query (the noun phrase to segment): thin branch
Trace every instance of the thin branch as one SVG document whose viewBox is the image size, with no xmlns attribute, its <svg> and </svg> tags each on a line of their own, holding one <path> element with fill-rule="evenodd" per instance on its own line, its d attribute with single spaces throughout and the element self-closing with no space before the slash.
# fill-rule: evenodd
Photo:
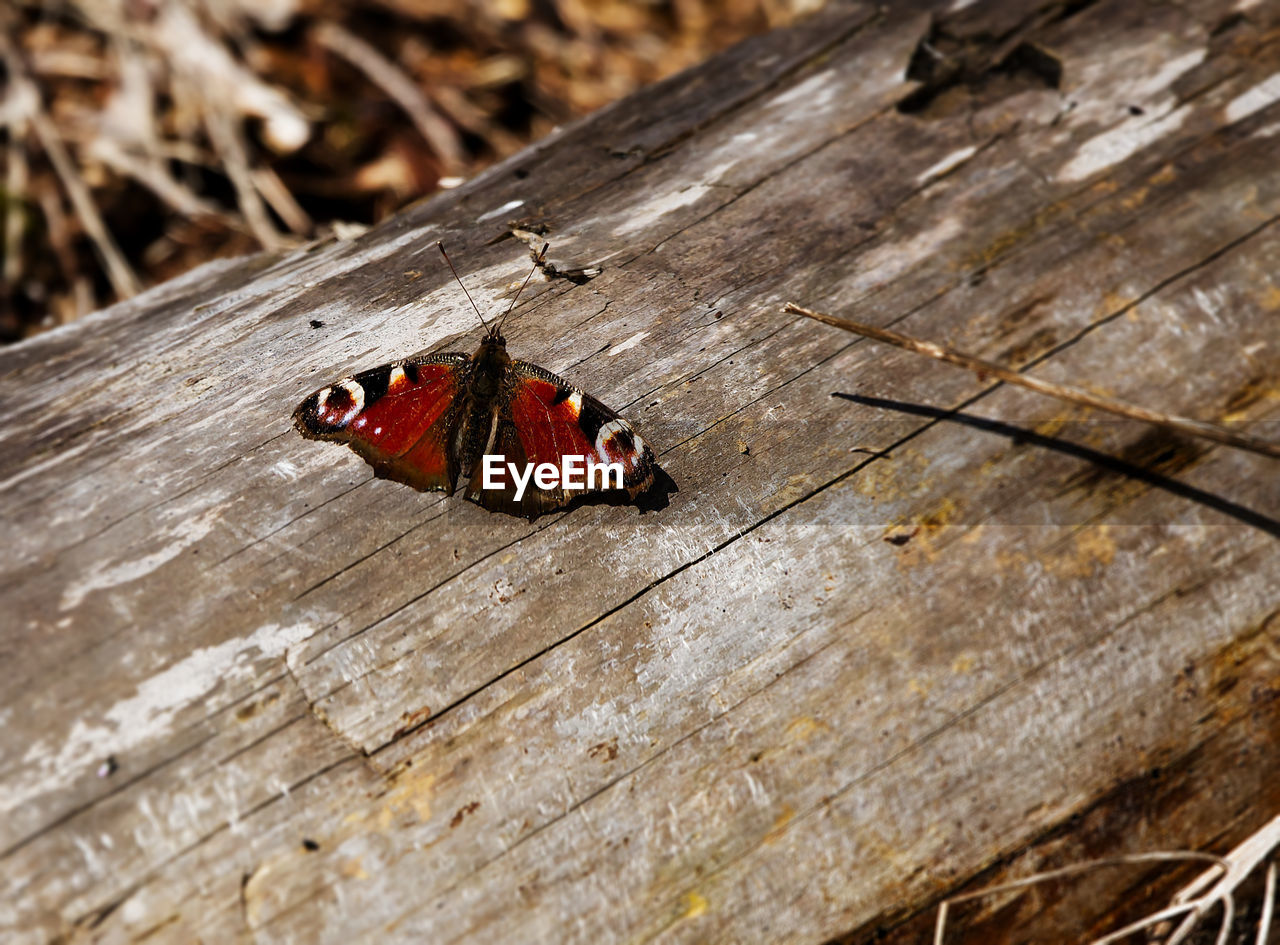
<svg viewBox="0 0 1280 945">
<path fill-rule="evenodd" d="M 440 111 L 458 125 L 481 138 L 501 157 L 513 154 L 525 145 L 520 137 L 502 128 L 500 124 L 491 120 L 481 109 L 472 104 L 461 90 L 451 85 L 433 86 L 431 98 Z"/>
<path fill-rule="evenodd" d="M 1280 845 L 1280 814 L 1270 821 L 1223 857 L 1227 864 L 1227 871 L 1219 876 L 1213 877 L 1203 874 L 1174 896 L 1174 903 L 1194 901 L 1197 907 L 1178 928 L 1170 938 L 1167 945 L 1177 945 L 1189 936 L 1199 917 L 1217 902 L 1222 902 L 1225 911 L 1224 926 L 1229 929 L 1233 908 L 1232 893 L 1247 876 Z M 1214 883 L 1206 892 L 1199 893 L 1210 881 Z M 1225 942 L 1225 932 L 1218 938 Z"/>
<path fill-rule="evenodd" d="M 1206 912 L 1220 903 L 1223 915 L 1215 945 L 1226 945 L 1235 916 L 1234 889 L 1280 846 L 1280 814 L 1223 856 L 1191 851 L 1162 851 L 1133 854 L 1084 862 L 1036 874 L 1017 880 L 957 895 L 939 903 L 933 945 L 943 945 L 947 916 L 952 905 L 1108 866 L 1155 861 L 1202 860 L 1212 864 L 1208 869 L 1176 894 L 1169 905 L 1126 926 L 1092 941 L 1089 945 L 1107 945 L 1124 940 L 1136 932 L 1182 914 L 1187 916 L 1165 945 L 1177 945 L 1189 935 Z M 1272 862 L 1267 870 L 1262 913 L 1259 923 L 1258 945 L 1265 945 L 1275 905 L 1277 866 Z"/>
<path fill-rule="evenodd" d="M 813 311 L 790 302 L 784 306 L 784 311 L 805 316 L 833 326 L 974 371 L 981 376 L 985 375 L 1059 399 L 1145 422 L 1183 434 L 1194 436 L 1275 458 L 1280 458 L 1280 445 L 1248 434 L 1237 433 L 1214 424 L 1162 413 L 1122 402 L 1074 387 L 1047 382 L 931 342 L 923 341 L 886 329 Z"/>
<path fill-rule="evenodd" d="M 1185 913 L 1194 911 L 1195 905 L 1191 903 L 1185 903 L 1167 907 L 1137 920 L 1122 928 L 1093 941 L 1089 945 L 1107 945 L 1125 940 L 1138 931 L 1161 923 L 1166 920 Z"/>
<path fill-rule="evenodd" d="M 18 129 L 11 126 L 6 151 L 3 240 L 4 257 L 2 279 L 7 286 L 13 286 L 20 277 L 23 259 L 21 247 L 26 215 L 26 200 L 29 172 L 23 136 L 17 133 Z"/>
<path fill-rule="evenodd" d="M 141 157 L 128 151 L 116 139 L 100 137 L 91 142 L 88 153 L 110 167 L 123 177 L 131 179 L 154 194 L 163 202 L 185 217 L 207 216 L 220 219 L 227 225 L 234 223 L 219 211 L 216 206 L 200 197 L 173 177 L 165 166 L 150 155 Z"/>
<path fill-rule="evenodd" d="M 313 222 L 274 170 L 265 164 L 250 170 L 250 179 L 257 190 L 294 234 L 305 235 L 311 233 L 314 227 Z"/>
<path fill-rule="evenodd" d="M 32 117 L 32 124 L 38 140 L 62 182 L 86 232 L 97 248 L 114 291 L 120 299 L 130 297 L 141 291 L 141 283 L 119 248 L 98 211 L 89 189 L 62 143 L 52 122 L 40 112 Z"/>
<path fill-rule="evenodd" d="M 362 71 L 406 112 L 422 136 L 440 158 L 447 173 L 464 165 L 466 157 L 458 136 L 448 122 L 441 117 L 413 81 L 397 66 L 364 40 L 332 21 L 326 21 L 316 27 L 314 34 L 318 42 Z"/>
<path fill-rule="evenodd" d="M 105 163 L 119 174 L 150 190 L 162 201 L 185 217 L 222 216 L 216 206 L 200 197 L 173 177 L 160 150 L 160 138 L 156 125 L 156 95 L 145 55 L 137 44 L 117 35 L 113 44 L 118 79 L 103 108 L 90 125 L 92 133 L 81 145 L 82 153 Z M 234 225 L 235 221 L 223 220 L 225 224 Z"/>
<path fill-rule="evenodd" d="M 61 193 L 55 189 L 42 188 L 36 194 L 47 233 L 50 246 L 67 283 L 71 288 L 69 311 L 65 306 L 56 313 L 59 321 L 67 322 L 93 311 L 96 306 L 91 279 L 81 271 L 72 243 L 72 228 L 63 207 Z"/>
</svg>

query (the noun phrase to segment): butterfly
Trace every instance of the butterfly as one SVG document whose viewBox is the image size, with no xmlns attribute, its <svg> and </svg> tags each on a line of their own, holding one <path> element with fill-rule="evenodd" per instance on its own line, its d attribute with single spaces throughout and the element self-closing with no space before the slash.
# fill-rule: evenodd
<svg viewBox="0 0 1280 945">
<path fill-rule="evenodd" d="M 437 244 L 486 331 L 474 354 L 446 352 L 408 358 L 345 377 L 309 395 L 294 412 L 294 422 L 303 437 L 345 443 L 373 467 L 375 475 L 425 491 L 455 492 L 460 473 L 469 474 L 465 497 L 487 509 L 533 518 L 564 506 L 587 492 L 625 494 L 630 501 L 653 486 L 656 464 L 653 451 L 625 419 L 581 389 L 541 367 L 509 356 L 500 328 L 520 296 L 518 292 L 502 318 L 492 327 L 483 319 L 441 245 Z M 541 264 L 548 247 L 544 243 L 533 271 Z"/>
</svg>

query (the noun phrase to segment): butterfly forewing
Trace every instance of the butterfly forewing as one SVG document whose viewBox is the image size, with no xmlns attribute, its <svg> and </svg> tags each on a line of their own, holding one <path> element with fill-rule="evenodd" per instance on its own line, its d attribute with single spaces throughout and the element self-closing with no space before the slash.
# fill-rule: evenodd
<svg viewBox="0 0 1280 945">
<path fill-rule="evenodd" d="M 345 442 L 372 466 L 378 476 L 402 482 L 421 490 L 453 491 L 459 471 L 451 449 L 450 431 L 456 423 L 460 392 L 465 388 L 472 358 L 460 353 L 441 353 L 382 366 L 345 379 L 311 394 L 293 415 L 298 428 L 307 437 Z"/>
</svg>

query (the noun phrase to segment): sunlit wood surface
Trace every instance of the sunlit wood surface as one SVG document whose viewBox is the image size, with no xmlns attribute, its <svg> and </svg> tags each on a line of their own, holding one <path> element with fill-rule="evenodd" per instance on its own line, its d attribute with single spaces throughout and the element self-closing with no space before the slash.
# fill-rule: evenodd
<svg viewBox="0 0 1280 945">
<path fill-rule="evenodd" d="M 0 937 L 7 942 L 858 942 L 897 924 L 898 941 L 917 940 L 931 904 L 967 882 L 1123 850 L 1229 846 L 1280 810 L 1280 470 L 1275 461 L 1073 409 L 780 311 L 787 300 L 873 322 L 1114 397 L 1280 439 L 1280 48 L 1274 4 L 1001 3 L 837 5 L 613 106 L 356 240 L 210 266 L 113 309 L 0 352 L 0 628 Z M 570 378 L 634 421 L 677 486 L 664 509 L 588 506 L 528 522 L 376 479 L 350 450 L 298 437 L 289 416 L 304 394 L 341 376 L 425 349 L 472 350 L 480 329 L 432 247 L 443 238 L 480 305 L 494 311 L 526 272 L 536 233 L 551 241 L 552 278 L 538 282 L 506 326 L 511 352 Z M 1036 926 L 1069 942 L 1095 921 L 1066 896 L 1106 909 L 1138 880 L 1127 872 L 959 916 L 955 940 L 992 941 Z"/>
</svg>

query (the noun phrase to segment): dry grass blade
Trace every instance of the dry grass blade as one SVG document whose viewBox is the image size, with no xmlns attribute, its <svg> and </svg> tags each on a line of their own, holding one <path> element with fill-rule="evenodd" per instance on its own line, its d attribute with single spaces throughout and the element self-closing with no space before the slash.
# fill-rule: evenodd
<svg viewBox="0 0 1280 945">
<path fill-rule="evenodd" d="M 20 247 L 24 225 L 22 204 L 16 197 L 26 194 L 29 171 L 23 139 L 11 126 L 5 155 L 6 165 L 3 236 L 4 261 L 2 278 L 6 284 L 11 284 L 17 280 L 20 274 L 22 261 Z"/>
<path fill-rule="evenodd" d="M 210 139 L 222 160 L 223 165 L 236 193 L 237 204 L 254 237 L 267 249 L 281 248 L 285 242 L 271 221 L 252 178 L 247 153 L 233 118 L 211 103 L 207 103 L 204 112 L 205 126 Z"/>
<path fill-rule="evenodd" d="M 171 175 L 161 162 L 150 156 L 142 157 L 129 153 L 113 140 L 99 137 L 90 146 L 90 154 L 110 167 L 122 176 L 133 180 L 153 193 L 168 206 L 189 218 L 208 216 L 221 219 L 225 216 L 213 204 L 200 198 Z"/>
<path fill-rule="evenodd" d="M 1053 880 L 1101 868 L 1144 862 L 1199 860 L 1213 863 L 1209 871 L 1217 870 L 1225 874 L 1228 868 L 1225 859 L 1213 855 L 1190 851 L 1154 851 L 1088 861 L 1032 875 L 1024 878 L 958 895 L 945 900 L 940 904 L 935 928 L 934 945 L 943 945 L 946 921 L 951 906 L 964 902 L 1020 889 Z M 1178 915 L 1194 907 L 1189 904 L 1179 904 L 1162 911 L 1159 916 L 1147 918 L 1132 927 L 1113 934 L 1117 935 L 1129 933 L 1173 915 Z M 1102 939 L 1092 945 L 1102 945 Z"/>
<path fill-rule="evenodd" d="M 1276 900 L 1277 874 L 1277 863 L 1271 863 L 1266 872 L 1262 912 L 1260 917 L 1257 940 L 1257 945 L 1266 945 L 1274 912 Z"/>
<path fill-rule="evenodd" d="M 161 148 L 155 117 L 156 96 L 147 59 L 136 43 L 122 40 L 115 43 L 115 62 L 119 78 L 101 112 L 95 116 L 93 132 L 83 144 L 81 154 L 102 162 L 124 177 L 149 190 L 177 212 L 189 218 L 218 216 L 218 207 L 200 197 L 172 176 Z"/>
<path fill-rule="evenodd" d="M 1248 434 L 1237 433 L 1213 424 L 1150 410 L 1099 395 L 1074 387 L 1048 382 L 942 346 L 871 325 L 818 312 L 787 302 L 784 311 L 805 316 L 827 324 L 945 362 L 1068 402 L 1090 407 L 1124 417 L 1139 420 L 1183 434 L 1202 438 L 1275 458 L 1280 458 L 1280 445 Z"/>
<path fill-rule="evenodd" d="M 141 284 L 119 248 L 98 211 L 89 189 L 69 155 L 52 123 L 38 111 L 31 120 L 37 139 L 63 184 L 86 232 L 97 248 L 114 291 L 122 299 L 137 294 L 141 289 Z"/>
<path fill-rule="evenodd" d="M 70 298 L 62 302 L 60 309 L 54 311 L 58 321 L 65 322 L 81 317 L 94 309 L 92 279 L 80 269 L 72 244 L 72 227 L 58 192 L 45 189 L 34 195 L 46 226 L 49 246 L 61 269 L 64 277 L 71 288 Z"/>
<path fill-rule="evenodd" d="M 1167 945 L 1177 945 L 1189 936 L 1199 918 L 1215 904 L 1221 903 L 1224 910 L 1223 930 L 1218 937 L 1218 942 L 1225 942 L 1229 931 L 1234 908 L 1232 893 L 1248 875 L 1280 846 L 1280 815 L 1278 815 L 1223 857 L 1227 864 L 1227 871 L 1220 876 L 1204 873 L 1173 897 L 1176 904 L 1191 903 L 1195 905 L 1195 909 L 1169 939 Z M 1207 891 L 1200 893 L 1207 886 Z"/>
<path fill-rule="evenodd" d="M 268 166 L 260 166 L 252 169 L 249 175 L 252 184 L 277 214 L 294 233 L 305 235 L 311 233 L 314 227 L 311 219 L 273 169 Z"/>
<path fill-rule="evenodd" d="M 1107 945 L 1125 940 L 1137 932 L 1157 925 L 1167 920 L 1184 914 L 1194 909 L 1193 904 L 1181 904 L 1168 907 L 1148 915 L 1094 941 L 1089 945 Z"/>
<path fill-rule="evenodd" d="M 17 80 L 0 81 L 1 180 L 18 199 L 0 210 L 0 245 L 7 247 L 0 293 L 0 342 L 16 340 L 178 274 L 210 258 L 290 245 L 321 227 L 370 226 L 414 200 L 457 184 L 559 126 L 746 37 L 814 11 L 810 0 L 682 0 L 676 4 L 549 4 L 383 0 L 373 12 L 358 4 L 249 3 L 206 0 L 146 5 L 142 13 L 120 2 L 20 0 L 0 4 L 0 34 L 18 60 Z M 63 205 L 63 245 L 53 246 L 53 223 L 38 218 L 41 208 Z M 41 112 L 39 135 L 28 115 Z"/>
<path fill-rule="evenodd" d="M 1188 937 L 1205 914 L 1217 905 L 1222 907 L 1222 917 L 1216 944 L 1225 945 L 1229 937 L 1235 914 L 1234 891 L 1258 866 L 1280 846 L 1280 815 L 1278 815 L 1223 857 L 1192 851 L 1162 851 L 1134 854 L 1085 862 L 951 897 L 940 904 L 935 926 L 934 945 L 943 945 L 947 918 L 951 906 L 961 903 L 1108 866 L 1157 861 L 1198 860 L 1211 862 L 1211 866 L 1175 895 L 1170 905 L 1147 915 L 1124 927 L 1092 941 L 1089 945 L 1113 945 L 1140 931 L 1181 915 L 1187 916 L 1164 945 L 1178 945 Z M 1276 899 L 1277 866 L 1273 862 L 1267 869 L 1257 944 L 1266 945 Z"/>
<path fill-rule="evenodd" d="M 40 145 L 49 160 L 81 219 L 82 225 L 98 251 L 114 291 L 122 298 L 138 294 L 141 284 L 108 230 L 86 185 L 53 124 L 44 111 L 37 88 L 26 72 L 22 59 L 4 31 L 0 29 L 0 55 L 8 71 L 10 88 L 19 99 L 25 98 L 34 104 L 26 118 Z M 7 25 L 3 20 L 0 26 Z"/>
</svg>

